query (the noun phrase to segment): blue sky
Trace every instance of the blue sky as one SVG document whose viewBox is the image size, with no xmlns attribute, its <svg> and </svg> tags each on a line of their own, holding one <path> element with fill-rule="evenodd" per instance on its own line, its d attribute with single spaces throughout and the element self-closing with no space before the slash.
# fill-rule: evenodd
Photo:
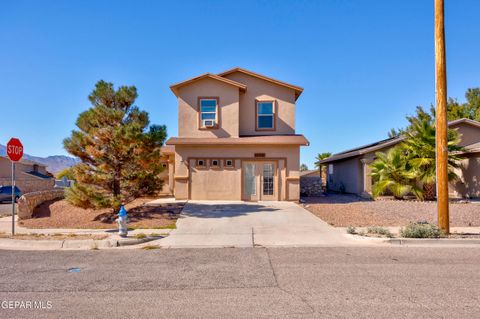
<svg viewBox="0 0 480 319">
<path fill-rule="evenodd" d="M 310 140 L 311 146 L 302 149 L 302 162 L 311 166 L 317 153 L 327 151 L 336 152 L 385 138 L 389 128 L 405 126 L 404 115 L 413 113 L 416 105 L 431 105 L 434 96 L 433 0 L 371 1 L 232 1 L 30 1 L 13 1 L 0 2 L 0 143 L 5 144 L 11 136 L 18 136 L 23 142 L 27 153 L 39 156 L 63 154 L 62 140 L 69 135 L 78 114 L 89 107 L 87 96 L 100 78 L 121 85 L 135 85 L 139 93 L 137 105 L 149 112 L 152 123 L 167 124 L 170 137 L 177 134 L 177 104 L 168 85 L 205 72 L 220 72 L 235 66 L 240 66 L 305 88 L 297 104 L 297 130 Z M 446 22 L 448 85 L 449 95 L 463 101 L 466 88 L 480 86 L 479 0 L 446 1 Z"/>
</svg>

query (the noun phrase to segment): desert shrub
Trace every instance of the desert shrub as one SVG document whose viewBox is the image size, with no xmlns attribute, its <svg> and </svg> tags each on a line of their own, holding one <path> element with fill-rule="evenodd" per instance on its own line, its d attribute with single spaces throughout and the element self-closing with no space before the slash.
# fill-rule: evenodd
<svg viewBox="0 0 480 319">
<path fill-rule="evenodd" d="M 346 231 L 347 231 L 348 234 L 357 234 L 356 228 L 352 226 L 348 226 Z"/>
<path fill-rule="evenodd" d="M 367 233 L 370 234 L 375 234 L 385 236 L 390 238 L 393 237 L 392 233 L 386 228 L 382 227 L 374 226 L 367 228 Z"/>
<path fill-rule="evenodd" d="M 436 226 L 437 225 L 426 223 L 410 223 L 409 225 L 401 229 L 400 232 L 401 236 L 407 238 L 438 238 L 445 237 L 445 233 Z"/>
</svg>

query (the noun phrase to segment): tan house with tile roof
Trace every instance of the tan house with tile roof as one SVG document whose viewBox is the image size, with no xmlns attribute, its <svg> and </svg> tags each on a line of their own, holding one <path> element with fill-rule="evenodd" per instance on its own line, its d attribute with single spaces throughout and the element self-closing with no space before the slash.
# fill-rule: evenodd
<svg viewBox="0 0 480 319">
<path fill-rule="evenodd" d="M 164 151 L 166 166 L 168 173 L 164 173 L 165 191 L 171 191 L 177 199 L 232 200 L 298 200 L 300 191 L 299 186 L 299 167 L 300 147 L 310 144 L 303 135 L 296 134 L 295 123 L 296 101 L 304 90 L 300 87 L 240 68 L 235 68 L 219 74 L 207 73 L 171 86 L 172 91 L 178 99 L 178 137 L 170 138 Z"/>
<path fill-rule="evenodd" d="M 367 145 L 335 154 L 328 158 L 319 162 L 327 166 L 327 188 L 332 191 L 342 191 L 367 197 L 370 197 L 372 189 L 372 180 L 370 174 L 370 164 L 375 158 L 375 153 L 380 151 L 384 152 L 403 141 L 405 137 L 396 137 L 380 141 Z M 464 118 L 449 122 L 447 127 L 457 130 L 461 136 L 461 141 L 459 145 L 464 147 L 466 150 L 458 155 L 462 158 L 461 166 L 456 172 L 460 179 L 449 184 L 449 193 L 452 198 L 476 198 L 480 197 L 480 122 Z"/>
</svg>

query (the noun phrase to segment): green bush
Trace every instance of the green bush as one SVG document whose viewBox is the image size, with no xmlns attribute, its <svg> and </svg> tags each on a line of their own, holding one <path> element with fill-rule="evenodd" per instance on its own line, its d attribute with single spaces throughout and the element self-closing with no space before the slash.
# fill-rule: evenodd
<svg viewBox="0 0 480 319">
<path fill-rule="evenodd" d="M 347 231 L 348 234 L 357 234 L 356 228 L 352 226 L 348 226 L 346 231 Z"/>
<path fill-rule="evenodd" d="M 426 223 L 410 223 L 409 225 L 401 229 L 400 232 L 401 236 L 407 238 L 438 238 L 445 237 L 445 233 L 436 226 L 437 225 Z"/>
<path fill-rule="evenodd" d="M 374 226 L 367 228 L 367 233 L 370 234 L 375 234 L 385 236 L 389 238 L 393 237 L 392 233 L 386 228 L 382 227 Z"/>
</svg>

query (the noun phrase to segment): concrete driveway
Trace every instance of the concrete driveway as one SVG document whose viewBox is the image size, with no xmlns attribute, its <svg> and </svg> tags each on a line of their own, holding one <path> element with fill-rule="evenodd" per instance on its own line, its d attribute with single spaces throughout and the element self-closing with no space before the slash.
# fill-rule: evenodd
<svg viewBox="0 0 480 319">
<path fill-rule="evenodd" d="M 359 244 L 354 240 L 350 239 L 338 230 L 332 227 L 295 203 L 287 202 L 233 202 L 205 201 L 189 201 L 184 208 L 181 216 L 177 222 L 177 229 L 171 232 L 169 236 L 156 242 L 163 247 L 246 247 L 263 246 L 267 247 L 282 246 L 345 246 Z"/>
</svg>

